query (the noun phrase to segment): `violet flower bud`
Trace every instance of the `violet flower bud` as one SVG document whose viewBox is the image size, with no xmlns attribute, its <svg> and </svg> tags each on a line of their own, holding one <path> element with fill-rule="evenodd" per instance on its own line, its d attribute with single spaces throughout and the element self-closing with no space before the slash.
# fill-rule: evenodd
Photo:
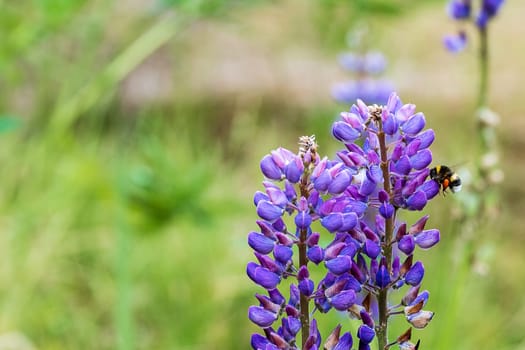
<svg viewBox="0 0 525 350">
<path fill-rule="evenodd" d="M 376 284 L 379 288 L 383 288 L 387 286 L 390 282 L 391 281 L 390 276 L 388 272 L 388 269 L 382 264 L 381 264 L 377 272 L 376 277 Z"/>
<path fill-rule="evenodd" d="M 453 0 L 451 1 L 450 1 L 447 7 L 447 11 L 450 17 L 457 20 L 460 20 L 469 18 L 471 13 L 471 5 L 470 0 Z"/>
<path fill-rule="evenodd" d="M 312 246 L 314 247 L 310 247 L 307 251 L 307 256 L 310 261 L 317 265 L 324 260 L 324 254 L 323 249 L 319 246 Z"/>
<path fill-rule="evenodd" d="M 461 31 L 455 35 L 448 35 L 444 37 L 443 42 L 444 45 L 447 50 L 453 53 L 457 53 L 461 51 L 463 51 L 466 46 L 467 42 L 467 37 L 465 31 Z"/>
</svg>

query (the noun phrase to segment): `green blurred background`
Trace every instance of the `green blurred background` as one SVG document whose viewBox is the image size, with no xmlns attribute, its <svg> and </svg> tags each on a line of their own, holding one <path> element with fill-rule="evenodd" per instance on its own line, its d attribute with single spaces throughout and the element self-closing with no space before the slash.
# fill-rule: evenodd
<svg viewBox="0 0 525 350">
<path fill-rule="evenodd" d="M 442 35 L 456 31 L 457 26 L 445 16 L 445 1 L 390 0 L 318 1 L 311 0 L 255 1 L 200 0 L 0 0 L 0 257 L 0 349 L 247 349 L 254 327 L 247 318 L 247 310 L 258 288 L 245 277 L 245 264 L 252 258 L 245 235 L 256 228 L 252 194 L 261 187 L 258 163 L 264 154 L 280 145 L 295 150 L 299 135 L 316 134 L 322 154 L 332 155 L 339 145 L 330 138 L 330 124 L 346 106 L 334 103 L 329 94 L 333 84 L 349 77 L 337 64 L 337 53 L 346 50 L 345 37 L 357 24 L 369 26 L 369 46 L 383 51 L 390 62 L 386 76 L 394 82 L 403 101 L 415 103 L 437 135 L 433 150 L 436 164 L 468 164 L 476 153 L 474 109 L 477 79 L 476 37 L 464 54 L 449 55 L 441 46 Z M 421 255 L 428 272 L 422 287 L 432 292 L 428 308 L 437 312 L 429 327 L 412 335 L 423 340 L 421 349 L 525 349 L 524 189 L 524 114 L 525 28 L 523 24 L 524 2 L 514 0 L 505 5 L 491 27 L 491 107 L 503 116 L 499 129 L 505 174 L 500 214 L 471 237 L 462 236 L 462 226 L 450 219 L 457 205 L 453 196 L 441 197 L 429 204 L 430 225 L 442 230 L 442 242 L 434 249 Z M 408 327 L 400 318 L 391 329 L 391 339 Z M 332 321 L 347 323 L 343 315 L 331 315 Z"/>
</svg>

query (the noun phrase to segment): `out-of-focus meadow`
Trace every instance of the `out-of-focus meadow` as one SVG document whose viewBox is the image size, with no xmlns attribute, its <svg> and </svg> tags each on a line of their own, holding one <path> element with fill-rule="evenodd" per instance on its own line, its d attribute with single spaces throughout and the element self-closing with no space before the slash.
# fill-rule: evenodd
<svg viewBox="0 0 525 350">
<path fill-rule="evenodd" d="M 247 349 L 254 327 L 247 318 L 247 310 L 257 289 L 245 275 L 245 265 L 252 257 L 246 242 L 247 232 L 256 229 L 252 194 L 262 186 L 258 163 L 264 154 L 281 145 L 295 150 L 298 136 L 316 134 L 321 153 L 331 156 L 338 145 L 330 137 L 330 124 L 347 106 L 335 103 L 329 94 L 333 84 L 349 77 L 337 64 L 337 53 L 346 50 L 345 34 L 358 24 L 369 26 L 369 46 L 383 51 L 390 63 L 385 76 L 392 80 L 404 102 L 414 102 L 437 134 L 433 150 L 435 163 L 468 165 L 476 151 L 474 113 L 477 76 L 475 32 L 469 50 L 455 56 L 444 51 L 441 36 L 457 29 L 444 13 L 445 1 L 364 0 L 358 1 L 263 1 L 45 0 L 41 1 L 0 1 L 0 180 L 0 349 L 190 349 Z M 524 215 L 525 130 L 524 85 L 525 57 L 524 2 L 509 0 L 490 28 L 491 64 L 490 105 L 503 118 L 499 128 L 505 177 L 501 190 L 501 210 L 496 219 L 474 234 L 481 238 L 467 241 L 450 214 L 456 204 L 454 196 L 440 197 L 430 204 L 431 225 L 442 230 L 442 241 L 434 250 L 422 255 L 427 271 L 423 287 L 431 292 L 429 308 L 437 313 L 428 328 L 414 333 L 425 349 L 525 349 L 525 224 Z M 408 327 L 401 318 L 392 329 L 392 338 Z M 476 259 L 458 255 L 468 244 Z"/>
</svg>

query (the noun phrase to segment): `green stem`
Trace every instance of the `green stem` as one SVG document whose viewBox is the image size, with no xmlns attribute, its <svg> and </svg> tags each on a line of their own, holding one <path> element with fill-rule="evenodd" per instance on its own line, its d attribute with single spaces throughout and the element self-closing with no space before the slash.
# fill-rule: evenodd
<svg viewBox="0 0 525 350">
<path fill-rule="evenodd" d="M 385 349 L 388 343 L 388 286 L 380 289 L 378 296 L 379 323 L 377 327 L 378 349 L 381 350 Z M 383 176 L 384 190 L 391 196 L 391 190 L 389 169 L 388 164 L 387 149 L 385 137 L 385 134 L 382 128 L 382 123 L 380 118 L 378 118 L 379 129 L 378 136 L 380 149 L 381 163 L 381 168 Z M 392 248 L 391 243 L 393 235 L 394 221 L 394 216 L 385 220 L 385 233 L 383 245 L 383 254 L 385 258 L 387 268 L 390 274 L 390 270 L 392 259 Z"/>
<path fill-rule="evenodd" d="M 488 63 L 489 59 L 488 48 L 488 32 L 486 27 L 479 29 L 480 39 L 479 56 L 480 76 L 478 98 L 478 109 L 487 105 L 488 87 Z"/>
</svg>

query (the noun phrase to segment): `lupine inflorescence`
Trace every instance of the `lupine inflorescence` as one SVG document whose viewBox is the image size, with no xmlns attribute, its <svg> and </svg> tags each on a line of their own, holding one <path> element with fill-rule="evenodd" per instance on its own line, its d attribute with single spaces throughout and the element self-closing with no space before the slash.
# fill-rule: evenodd
<svg viewBox="0 0 525 350">
<path fill-rule="evenodd" d="M 384 72 L 387 62 L 383 54 L 378 51 L 371 51 L 364 54 L 356 52 L 349 52 L 339 55 L 339 64 L 347 71 L 353 73 L 354 77 L 350 80 L 336 84 L 332 90 L 333 97 L 338 101 L 349 105 L 359 97 L 366 103 L 385 103 L 393 90 L 392 83 L 385 79 L 378 78 L 379 75 Z"/>
<path fill-rule="evenodd" d="M 447 6 L 447 10 L 450 17 L 455 20 L 462 22 L 473 19 L 475 24 L 480 31 L 485 31 L 490 20 L 497 15 L 505 0 L 480 0 L 477 12 L 475 12 L 472 5 L 473 1 L 471 0 L 451 0 Z M 446 36 L 444 40 L 445 47 L 452 52 L 459 52 L 465 48 L 467 41 L 467 36 L 465 31 L 462 27 L 457 34 Z"/>
<path fill-rule="evenodd" d="M 370 349 L 370 344 L 376 337 L 381 350 L 397 344 L 402 349 L 417 349 L 418 345 L 410 342 L 411 328 L 390 344 L 387 338 L 387 328 L 390 317 L 402 314 L 412 327 L 424 328 L 433 317 L 433 313 L 423 309 L 429 299 L 429 291 L 419 291 L 425 271 L 422 261 L 414 261 L 415 248 L 428 249 L 440 241 L 438 229 L 426 229 L 427 214 L 412 224 L 401 221 L 398 216 L 402 210 L 419 211 L 439 193 L 439 184 L 428 178 L 432 154 L 429 148 L 435 137 L 433 130 L 425 129 L 425 116 L 417 112 L 413 104 L 403 104 L 396 94 L 392 92 L 385 106 L 369 106 L 359 100 L 332 125 L 332 135 L 345 145 L 335 159 L 321 158 L 314 137 L 301 137 L 297 154 L 281 147 L 262 158 L 260 166 L 265 178 L 264 191 L 256 192 L 254 202 L 259 219 L 257 231 L 249 233 L 248 242 L 257 260 L 247 264 L 247 273 L 251 280 L 264 289 L 264 294 L 255 294 L 259 304 L 249 308 L 249 319 L 262 329 L 262 333 L 252 334 L 251 348 L 264 350 L 283 349 Z M 327 313 L 333 310 L 344 313 L 360 322 L 356 335 L 344 330 L 344 326 L 334 324 L 332 333 L 323 338 L 318 330 L 316 313 Z M 400 300 L 388 302 L 389 291 L 407 286 L 408 290 Z"/>
</svg>

